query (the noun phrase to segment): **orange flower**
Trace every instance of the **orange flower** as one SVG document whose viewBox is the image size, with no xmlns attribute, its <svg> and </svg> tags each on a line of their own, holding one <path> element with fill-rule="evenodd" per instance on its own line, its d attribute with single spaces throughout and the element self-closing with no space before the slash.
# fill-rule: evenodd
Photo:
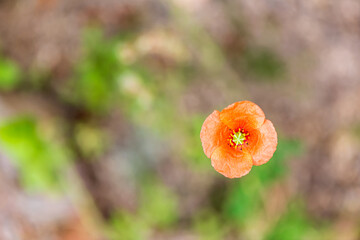
<svg viewBox="0 0 360 240">
<path fill-rule="evenodd" d="M 261 165 L 267 162 L 273 155 L 277 146 L 277 134 L 271 121 L 266 119 L 264 114 L 260 107 L 254 103 L 249 101 L 242 101 L 231 104 L 220 112 L 216 110 L 206 118 L 203 124 L 200 135 L 204 152 L 211 160 L 212 166 L 220 173 L 229 178 L 239 178 L 249 173 L 253 165 Z"/>
</svg>

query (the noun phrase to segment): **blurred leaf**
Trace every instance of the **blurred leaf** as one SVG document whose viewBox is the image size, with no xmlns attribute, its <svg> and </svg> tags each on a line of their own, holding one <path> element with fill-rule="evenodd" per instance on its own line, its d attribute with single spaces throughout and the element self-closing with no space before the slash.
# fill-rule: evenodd
<svg viewBox="0 0 360 240">
<path fill-rule="evenodd" d="M 296 140 L 284 139 L 279 139 L 278 147 L 272 159 L 266 164 L 259 166 L 254 166 L 248 175 L 240 179 L 232 185 L 228 194 L 227 199 L 224 204 L 224 213 L 227 218 L 237 220 L 240 222 L 246 221 L 247 217 L 260 210 L 262 202 L 261 193 L 265 191 L 267 186 L 286 174 L 287 170 L 285 161 L 289 159 L 293 156 L 297 156 L 303 152 L 303 150 L 300 142 Z"/>
<path fill-rule="evenodd" d="M 147 239 L 148 231 L 147 227 L 145 224 L 135 217 L 125 212 L 120 214 L 116 214 L 111 220 L 109 224 L 110 228 L 109 232 L 109 236 L 111 240 L 125 239 L 128 240 L 143 240 Z"/>
<path fill-rule="evenodd" d="M 6 60 L 0 59 L 0 89 L 3 90 L 8 91 L 14 89 L 20 81 L 21 73 L 21 71 L 15 62 L 8 60 Z"/>
<path fill-rule="evenodd" d="M 88 158 L 93 159 L 99 156 L 104 152 L 106 144 L 106 137 L 104 133 L 98 127 L 89 125 L 90 124 L 79 124 L 76 126 L 75 135 L 75 139 L 82 153 L 85 157 L 90 157 Z"/>
<path fill-rule="evenodd" d="M 41 68 L 34 66 L 32 66 L 29 70 L 28 72 L 28 76 L 27 77 L 29 81 L 34 89 L 40 89 L 45 86 L 45 85 L 50 78 L 51 80 L 52 75 L 51 71 L 48 69 Z"/>
<path fill-rule="evenodd" d="M 123 73 L 118 75 L 117 80 L 121 95 L 122 104 L 125 111 L 131 117 L 133 121 L 140 123 L 149 123 L 154 124 L 154 117 L 160 110 L 159 105 L 154 110 L 153 103 L 155 96 L 153 95 L 148 82 L 146 80 L 143 73 L 132 69 L 128 68 Z M 143 120 L 145 116 L 149 120 L 145 122 Z"/>
<path fill-rule="evenodd" d="M 60 186 L 61 170 L 66 161 L 66 155 L 63 149 L 55 143 L 43 138 L 40 133 L 34 120 L 26 117 L 22 117 L 6 121 L 1 124 L 0 131 L 0 145 L 15 163 L 19 170 L 22 182 L 27 189 L 34 190 L 58 190 Z"/>
<path fill-rule="evenodd" d="M 195 219 L 194 227 L 196 232 L 198 233 L 200 237 L 199 240 L 220 240 L 224 239 L 225 231 L 224 227 L 221 223 L 219 216 L 216 215 L 216 213 L 212 213 L 208 212 L 209 213 L 202 214 Z"/>
<path fill-rule="evenodd" d="M 358 123 L 354 124 L 352 127 L 351 125 L 350 131 L 353 135 L 359 139 L 360 139 L 360 123 Z"/>
<path fill-rule="evenodd" d="M 84 36 L 84 56 L 75 67 L 75 75 L 71 81 L 65 95 L 69 99 L 76 102 L 79 105 L 85 106 L 89 110 L 96 112 L 100 112 L 107 111 L 114 101 L 118 90 L 116 81 L 116 77 L 123 67 L 116 57 L 116 45 L 114 40 L 107 40 L 104 38 L 101 30 L 95 28 L 86 30 Z"/>
<path fill-rule="evenodd" d="M 260 180 L 262 184 L 268 184 L 282 176 L 286 175 L 287 171 L 287 165 L 286 161 L 293 157 L 301 155 L 305 151 L 302 144 L 299 140 L 279 138 L 278 143 L 277 149 L 274 154 L 272 158 L 266 164 L 259 166 L 254 166 L 250 173 L 250 177 L 256 177 Z"/>
<path fill-rule="evenodd" d="M 224 204 L 224 216 L 231 220 L 236 220 L 240 222 L 246 221 L 246 218 L 251 215 L 258 210 L 261 206 L 261 199 L 260 192 L 261 190 L 257 182 L 249 181 L 245 183 L 241 182 L 235 183 L 232 187 L 229 192 L 226 200 Z"/>
<path fill-rule="evenodd" d="M 184 124 L 184 128 L 181 133 L 184 134 L 186 138 L 185 142 L 184 140 L 185 145 L 181 152 L 185 154 L 186 159 L 188 159 L 193 166 L 200 170 L 211 170 L 212 168 L 209 160 L 204 153 L 202 147 L 200 139 L 200 133 L 203 122 L 205 118 L 202 116 L 194 116 L 189 119 L 189 121 Z"/>
<path fill-rule="evenodd" d="M 265 79 L 275 79 L 281 77 L 285 72 L 285 65 L 279 57 L 273 52 L 267 49 L 250 49 L 246 51 L 243 56 L 244 61 L 246 69 L 249 73 L 257 77 Z"/>
<path fill-rule="evenodd" d="M 141 195 L 141 205 L 139 210 L 139 214 L 142 219 L 151 226 L 157 227 L 164 228 L 171 226 L 177 219 L 178 215 L 178 205 L 176 196 L 171 192 L 164 186 L 159 183 L 151 181 L 144 184 Z"/>
<path fill-rule="evenodd" d="M 294 203 L 289 206 L 288 210 L 281 218 L 274 227 L 268 234 L 265 239 L 268 240 L 292 240 L 323 239 L 328 239 L 326 238 L 318 238 L 320 237 L 313 238 L 316 234 L 314 223 L 310 220 L 306 213 L 305 209 L 303 205 L 298 203 Z M 317 227 L 317 231 L 321 231 L 318 225 Z"/>
</svg>

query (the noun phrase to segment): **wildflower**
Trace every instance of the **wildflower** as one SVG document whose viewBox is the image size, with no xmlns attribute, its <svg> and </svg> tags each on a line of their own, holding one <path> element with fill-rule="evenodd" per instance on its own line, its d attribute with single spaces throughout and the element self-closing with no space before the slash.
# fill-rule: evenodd
<svg viewBox="0 0 360 240">
<path fill-rule="evenodd" d="M 254 103 L 249 101 L 242 101 L 231 104 L 220 112 L 216 110 L 206 118 L 203 124 L 200 135 L 204 152 L 211 160 L 212 166 L 220 173 L 229 178 L 239 178 L 249 173 L 253 165 L 261 165 L 269 161 L 276 149 L 277 145 L 277 134 L 271 121 L 266 119 L 264 114 L 260 107 Z"/>
</svg>

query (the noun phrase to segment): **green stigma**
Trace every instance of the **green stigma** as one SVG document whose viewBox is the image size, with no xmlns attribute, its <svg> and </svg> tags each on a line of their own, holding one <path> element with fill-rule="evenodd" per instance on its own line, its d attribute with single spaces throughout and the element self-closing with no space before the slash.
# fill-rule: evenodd
<svg viewBox="0 0 360 240">
<path fill-rule="evenodd" d="M 238 145 L 242 145 L 246 139 L 246 135 L 243 133 L 239 131 L 239 132 L 234 133 L 233 135 L 233 139 L 232 139 L 235 144 Z"/>
</svg>

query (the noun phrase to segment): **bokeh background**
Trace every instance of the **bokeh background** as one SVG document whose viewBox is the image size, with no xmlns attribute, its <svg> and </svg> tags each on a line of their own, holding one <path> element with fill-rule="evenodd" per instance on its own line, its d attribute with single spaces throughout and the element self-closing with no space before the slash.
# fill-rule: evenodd
<svg viewBox="0 0 360 240">
<path fill-rule="evenodd" d="M 223 0 L 0 0 L 0 239 L 5 240 L 222 240 L 360 240 L 360 4 L 358 0 L 285 0 Z M 246 99 L 256 102 L 275 125 L 279 136 L 278 148 L 270 162 L 255 168 L 242 179 L 227 179 L 215 171 L 203 152 L 199 136 L 202 121 L 215 109 L 220 110 L 234 102 Z"/>
</svg>

